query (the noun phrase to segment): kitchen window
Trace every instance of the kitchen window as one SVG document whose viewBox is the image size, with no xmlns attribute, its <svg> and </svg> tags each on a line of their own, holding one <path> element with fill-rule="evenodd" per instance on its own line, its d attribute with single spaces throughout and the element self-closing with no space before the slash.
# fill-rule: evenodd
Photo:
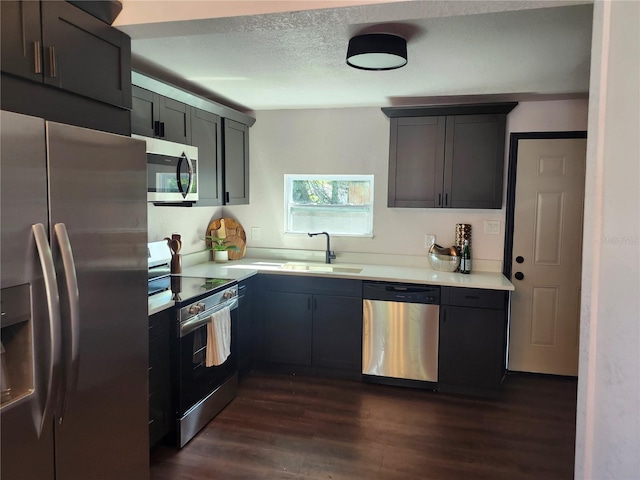
<svg viewBox="0 0 640 480">
<path fill-rule="evenodd" d="M 285 179 L 285 233 L 303 233 L 325 231 L 333 235 L 358 236 L 373 237 L 373 199 L 374 179 L 373 175 L 302 175 L 286 174 Z"/>
</svg>

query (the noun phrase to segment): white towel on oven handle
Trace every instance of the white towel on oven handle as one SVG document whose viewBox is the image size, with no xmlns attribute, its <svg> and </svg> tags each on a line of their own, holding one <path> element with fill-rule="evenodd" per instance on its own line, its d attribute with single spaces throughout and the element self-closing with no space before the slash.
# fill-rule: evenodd
<svg viewBox="0 0 640 480">
<path fill-rule="evenodd" d="M 229 306 L 224 308 L 212 314 L 207 325 L 206 367 L 217 366 L 223 364 L 230 355 L 231 339 L 231 318 Z"/>
</svg>

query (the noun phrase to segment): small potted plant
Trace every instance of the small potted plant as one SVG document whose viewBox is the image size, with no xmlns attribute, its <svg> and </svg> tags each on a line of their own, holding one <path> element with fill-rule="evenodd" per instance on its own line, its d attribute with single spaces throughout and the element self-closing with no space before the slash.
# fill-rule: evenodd
<svg viewBox="0 0 640 480">
<path fill-rule="evenodd" d="M 238 247 L 232 244 L 224 238 L 217 237 L 213 236 L 204 237 L 210 241 L 210 246 L 207 248 L 214 251 L 214 261 L 219 263 L 228 262 L 228 250 L 239 251 Z"/>
</svg>

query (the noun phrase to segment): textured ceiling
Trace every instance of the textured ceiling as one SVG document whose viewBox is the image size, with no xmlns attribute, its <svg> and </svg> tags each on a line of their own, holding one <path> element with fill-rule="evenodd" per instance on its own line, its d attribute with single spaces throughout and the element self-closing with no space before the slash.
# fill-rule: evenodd
<svg viewBox="0 0 640 480">
<path fill-rule="evenodd" d="M 381 106 L 422 103 L 430 97 L 520 94 L 570 94 L 588 92 L 591 39 L 592 3 L 528 1 L 471 2 L 418 0 L 408 2 L 222 18 L 118 26 L 132 37 L 133 66 L 179 84 L 196 87 L 197 92 L 244 110 L 365 106 Z M 361 32 L 385 32 L 398 34 L 408 39 L 408 65 L 398 70 L 383 72 L 367 72 L 348 67 L 344 61 L 349 37 Z"/>
</svg>

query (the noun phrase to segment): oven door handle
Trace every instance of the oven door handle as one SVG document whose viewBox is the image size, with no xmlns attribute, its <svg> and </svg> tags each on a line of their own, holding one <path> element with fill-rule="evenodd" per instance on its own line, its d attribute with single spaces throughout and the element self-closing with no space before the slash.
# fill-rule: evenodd
<svg viewBox="0 0 640 480">
<path fill-rule="evenodd" d="M 228 306 L 232 310 L 236 309 L 238 304 L 238 299 L 235 297 L 221 304 L 219 304 L 196 315 L 179 324 L 179 329 L 180 339 L 200 327 L 208 323 L 210 320 L 210 316 Z"/>
</svg>

